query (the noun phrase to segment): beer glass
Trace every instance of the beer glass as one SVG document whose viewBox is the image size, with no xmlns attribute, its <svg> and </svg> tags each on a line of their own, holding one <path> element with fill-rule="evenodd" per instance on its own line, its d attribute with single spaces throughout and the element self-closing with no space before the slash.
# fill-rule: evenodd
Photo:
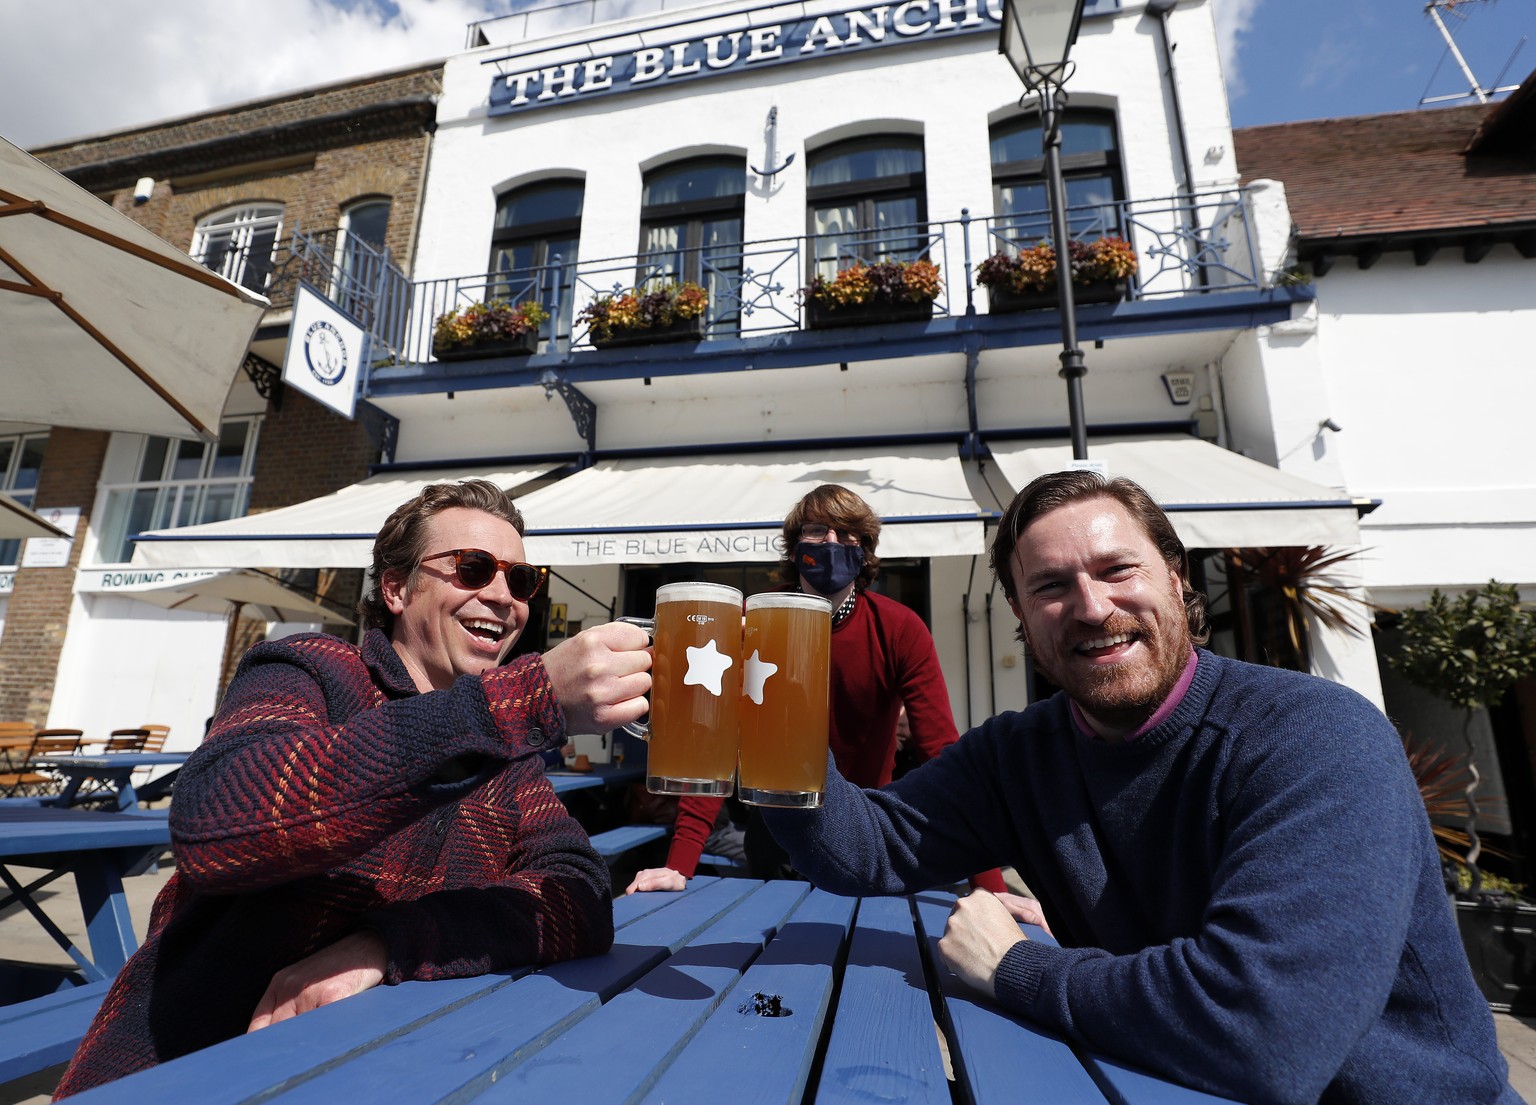
<svg viewBox="0 0 1536 1105">
<path fill-rule="evenodd" d="M 729 586 L 700 582 L 668 584 L 657 590 L 654 624 L 654 656 L 648 734 L 645 726 L 627 727 L 629 731 L 649 739 L 646 789 L 659 794 L 727 796 L 732 793 L 736 760 L 738 717 L 741 693 L 742 592 Z M 624 619 L 643 624 L 643 619 Z"/>
<path fill-rule="evenodd" d="M 745 603 L 743 694 L 739 732 L 738 775 L 740 799 L 756 805 L 807 808 L 819 807 L 825 786 L 828 737 L 831 604 L 823 598 L 802 593 L 769 593 L 750 596 Z"/>
</svg>

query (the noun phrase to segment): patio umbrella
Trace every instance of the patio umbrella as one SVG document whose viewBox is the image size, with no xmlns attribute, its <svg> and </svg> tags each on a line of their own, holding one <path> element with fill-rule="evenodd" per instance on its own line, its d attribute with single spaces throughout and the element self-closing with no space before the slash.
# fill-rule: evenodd
<svg viewBox="0 0 1536 1105">
<path fill-rule="evenodd" d="M 0 404 L 0 418 L 9 421 L 176 436 L 214 438 L 228 393 L 267 302 L 212 272 L 4 139 L 0 139 Z"/>
<path fill-rule="evenodd" d="M 4 494 L 0 494 L 0 539 L 10 539 L 40 537 L 69 537 L 69 534 Z"/>
<path fill-rule="evenodd" d="M 115 588 L 109 593 L 150 603 L 167 609 L 212 614 L 228 614 L 233 606 L 237 614 L 241 608 L 251 607 L 263 617 L 273 621 L 351 623 L 352 619 L 344 613 L 290 587 L 275 576 L 253 569 L 195 570 L 138 573 L 148 578 L 143 581 Z"/>
</svg>

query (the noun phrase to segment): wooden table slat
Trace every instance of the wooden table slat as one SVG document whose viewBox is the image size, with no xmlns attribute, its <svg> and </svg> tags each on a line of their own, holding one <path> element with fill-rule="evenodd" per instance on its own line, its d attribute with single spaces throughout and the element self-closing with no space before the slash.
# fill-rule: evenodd
<svg viewBox="0 0 1536 1105">
<path fill-rule="evenodd" d="M 1142 1071 L 1099 1056 L 1084 1054 L 1083 1063 L 1106 1090 L 1107 1096 L 1118 1105 L 1237 1105 L 1233 1100 L 1172 1083 Z"/>
<path fill-rule="evenodd" d="M 1027 1087 L 1033 1102 L 1104 1103 L 1105 1097 L 1066 1041 L 1006 1012 L 969 989 L 943 963 L 937 949 L 954 899 L 953 895 L 930 892 L 915 896 L 918 919 L 943 996 L 943 1012 L 957 1088 L 956 1101 L 985 1105 L 1020 1098 L 1020 1087 Z"/>
<path fill-rule="evenodd" d="M 644 1098 L 645 1103 L 730 1101 L 732 1105 L 757 1105 L 800 1100 L 822 1038 L 835 982 L 835 967 L 847 942 L 856 901 L 812 890 L 761 955 L 729 993 Z M 789 1014 L 769 1018 L 752 1012 L 757 993 L 777 997 Z"/>
<path fill-rule="evenodd" d="M 858 1105 L 870 1101 L 900 1101 L 917 1105 L 949 1105 L 951 1096 L 924 973 L 923 958 L 909 900 L 903 898 L 863 899 L 850 949 L 833 1030 L 821 1074 L 815 1105 Z"/>
<path fill-rule="evenodd" d="M 572 1030 L 610 999 L 731 911 L 759 885 L 738 880 L 718 880 L 690 895 L 673 895 L 670 905 L 620 929 L 610 954 L 555 964 L 379 1045 L 279 1096 L 284 1105 L 332 1105 L 338 1099 L 370 1100 L 385 1094 L 399 1101 L 431 1101 L 506 1077 L 504 1071 Z"/>
<path fill-rule="evenodd" d="M 582 1092 L 594 1101 L 630 1101 L 645 1091 L 736 983 L 742 972 L 759 954 L 810 888 L 804 884 L 781 882 L 763 885 L 729 912 L 693 938 L 673 956 L 553 1042 L 507 1070 L 475 1100 L 476 1105 L 568 1100 L 570 1095 L 569 1071 L 575 1066 L 585 1067 Z"/>
</svg>

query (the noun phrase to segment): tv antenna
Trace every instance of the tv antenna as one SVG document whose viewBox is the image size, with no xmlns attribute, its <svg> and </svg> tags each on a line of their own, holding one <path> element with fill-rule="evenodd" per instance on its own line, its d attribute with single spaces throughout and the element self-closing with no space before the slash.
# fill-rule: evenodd
<svg viewBox="0 0 1536 1105">
<path fill-rule="evenodd" d="M 1475 98 L 1479 103 L 1486 104 L 1491 96 L 1514 91 L 1519 85 L 1498 86 L 1527 39 L 1523 35 L 1491 88 L 1484 88 L 1476 78 L 1456 42 L 1442 15 L 1444 13 L 1462 21 L 1468 18 L 1470 8 L 1475 4 L 1490 3 L 1494 0 L 1427 0 L 1425 11 L 1446 42 L 1448 52 L 1454 59 L 1469 84 L 1469 92 L 1421 98 L 1420 105 L 1449 101 Z"/>
</svg>

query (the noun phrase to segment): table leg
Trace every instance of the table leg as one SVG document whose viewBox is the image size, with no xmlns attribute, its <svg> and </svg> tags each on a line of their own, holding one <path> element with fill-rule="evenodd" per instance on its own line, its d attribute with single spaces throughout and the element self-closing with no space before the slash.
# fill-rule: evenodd
<svg viewBox="0 0 1536 1105">
<path fill-rule="evenodd" d="M 73 864 L 78 894 L 95 967 L 109 979 L 118 972 L 138 946 L 122 881 L 122 871 L 140 857 L 142 850 L 130 850 L 126 853 L 110 851 L 82 856 Z"/>
<path fill-rule="evenodd" d="M 62 872 L 54 872 L 30 886 L 23 886 L 7 867 L 0 866 L 0 878 L 11 891 L 11 899 L 19 900 L 48 934 L 75 962 L 87 982 L 102 980 L 110 976 L 88 958 L 85 954 L 47 915 L 33 898 L 31 891 L 52 881 Z M 96 948 L 94 932 L 88 928 L 88 932 L 92 932 L 92 950 Z M 129 940 L 134 939 L 130 925 Z M 118 889 L 121 895 L 121 882 L 119 878 Z M 84 895 L 82 891 L 82 908 L 84 905 Z"/>
</svg>

